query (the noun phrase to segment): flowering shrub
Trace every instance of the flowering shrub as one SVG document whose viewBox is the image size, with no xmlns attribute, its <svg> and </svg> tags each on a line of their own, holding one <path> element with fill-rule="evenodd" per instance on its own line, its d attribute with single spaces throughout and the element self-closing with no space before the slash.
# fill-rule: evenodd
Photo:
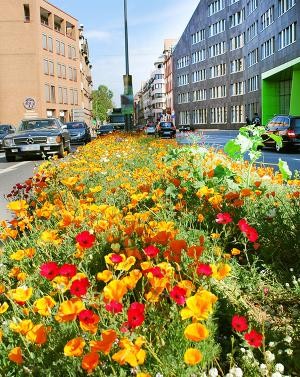
<svg viewBox="0 0 300 377">
<path fill-rule="evenodd" d="M 241 342 L 259 363 L 266 362 L 265 342 L 287 333 L 287 327 L 279 326 L 273 334 L 266 324 L 272 322 L 265 312 L 264 301 L 276 293 L 270 285 L 267 294 L 261 297 L 262 285 L 272 280 L 257 278 L 265 251 L 274 246 L 269 224 L 276 224 L 274 218 L 288 208 L 288 216 L 281 217 L 281 227 L 290 231 L 281 241 L 289 243 L 296 238 L 296 230 L 289 225 L 299 216 L 299 179 L 285 181 L 281 175 L 269 169 L 251 167 L 251 181 L 249 186 L 248 163 L 232 161 L 223 153 L 201 147 L 179 147 L 173 142 L 158 141 L 145 137 L 121 137 L 109 136 L 85 146 L 64 160 L 47 161 L 41 165 L 33 178 L 13 189 L 8 206 L 15 216 L 10 224 L 2 223 L 1 286 L 0 322 L 1 372 L 8 375 L 83 376 L 90 373 L 99 376 L 188 376 L 203 375 L 216 376 L 228 372 L 228 376 L 241 375 L 241 367 L 251 372 L 251 365 L 231 349 L 232 339 Z M 253 306 L 260 297 L 259 316 Z M 286 358 L 286 368 L 298 368 Z M 294 241 L 292 248 L 299 247 Z M 247 317 L 236 313 L 247 313 Z"/>
</svg>

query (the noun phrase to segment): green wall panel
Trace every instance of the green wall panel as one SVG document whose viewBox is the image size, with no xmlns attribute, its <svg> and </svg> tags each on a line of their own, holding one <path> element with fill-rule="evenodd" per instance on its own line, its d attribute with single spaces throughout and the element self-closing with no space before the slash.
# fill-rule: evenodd
<svg viewBox="0 0 300 377">
<path fill-rule="evenodd" d="M 300 115 L 300 70 L 293 69 L 292 84 L 291 92 L 290 109 L 290 114 L 293 115 Z"/>
<path fill-rule="evenodd" d="M 262 124 L 265 125 L 274 115 L 278 114 L 280 109 L 279 96 L 279 83 L 276 81 L 272 81 L 268 79 L 264 79 L 266 80 L 262 80 Z"/>
</svg>

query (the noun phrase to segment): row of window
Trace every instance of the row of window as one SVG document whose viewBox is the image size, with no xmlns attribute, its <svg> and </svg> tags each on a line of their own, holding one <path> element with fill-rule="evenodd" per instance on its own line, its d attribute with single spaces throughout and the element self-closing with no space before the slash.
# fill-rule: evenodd
<svg viewBox="0 0 300 377">
<path fill-rule="evenodd" d="M 204 124 L 208 124 L 208 113 L 210 116 L 210 124 L 223 124 L 227 123 L 227 107 L 214 107 L 209 109 L 205 108 L 197 109 L 193 110 L 191 113 L 187 111 L 183 111 L 179 112 L 179 125 L 190 125 L 191 123 L 195 125 Z M 231 115 L 230 120 L 233 123 L 245 123 L 245 106 L 241 105 L 230 106 L 230 111 Z"/>
<path fill-rule="evenodd" d="M 295 22 L 290 25 L 284 29 L 279 32 L 278 37 L 278 51 L 288 46 L 296 41 L 296 35 L 297 23 Z M 261 58 L 262 60 L 272 55 L 275 51 L 275 36 L 266 41 L 261 45 Z M 223 41 L 208 47 L 209 57 L 210 58 L 224 54 L 226 51 L 226 43 L 227 42 Z M 245 45 L 245 32 L 230 39 L 229 46 L 231 51 L 241 48 Z M 192 64 L 201 62 L 206 59 L 206 52 L 205 48 L 200 50 L 192 53 L 192 58 L 191 60 Z M 248 54 L 249 63 L 248 65 L 249 67 L 258 62 L 258 48 Z M 189 65 L 189 56 L 184 56 L 185 65 L 183 66 L 180 64 L 183 58 L 177 59 L 177 69 L 185 67 Z"/>
<path fill-rule="evenodd" d="M 58 102 L 59 104 L 63 104 L 78 105 L 78 91 L 75 89 L 68 89 L 64 87 L 58 87 Z M 45 93 L 45 98 L 46 102 L 55 103 L 56 103 L 56 89 L 54 85 L 47 84 L 46 83 L 44 87 Z"/>
<path fill-rule="evenodd" d="M 53 52 L 53 38 L 50 36 L 45 35 L 47 34 L 42 34 L 42 45 L 43 49 L 50 51 L 48 52 Z M 63 56 L 65 56 L 66 53 L 65 48 L 65 43 L 57 39 L 56 40 L 56 54 Z M 67 48 L 68 54 L 68 58 L 75 60 L 76 58 L 76 51 L 75 46 L 68 45 Z"/>
<path fill-rule="evenodd" d="M 43 62 L 43 70 L 44 74 L 48 75 L 53 76 L 55 75 L 54 70 L 54 62 L 50 60 L 44 59 Z M 61 78 L 66 79 L 66 67 L 64 64 L 58 63 L 56 65 L 56 74 L 58 78 Z M 68 76 L 69 80 L 77 82 L 77 69 L 72 67 L 68 67 Z"/>
</svg>

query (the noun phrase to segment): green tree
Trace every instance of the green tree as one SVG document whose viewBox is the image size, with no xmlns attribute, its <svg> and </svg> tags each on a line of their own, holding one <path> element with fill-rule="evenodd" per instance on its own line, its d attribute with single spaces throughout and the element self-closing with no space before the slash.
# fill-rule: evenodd
<svg viewBox="0 0 300 377">
<path fill-rule="evenodd" d="M 97 90 L 92 91 L 93 111 L 94 118 L 101 121 L 102 122 L 106 121 L 107 117 L 107 112 L 108 110 L 113 108 L 113 100 L 112 102 L 113 93 L 108 87 L 104 85 L 100 85 Z"/>
</svg>

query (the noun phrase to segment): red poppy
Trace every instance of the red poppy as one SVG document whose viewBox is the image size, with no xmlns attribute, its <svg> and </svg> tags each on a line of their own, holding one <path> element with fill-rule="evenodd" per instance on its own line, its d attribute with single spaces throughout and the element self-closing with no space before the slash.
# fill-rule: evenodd
<svg viewBox="0 0 300 377">
<path fill-rule="evenodd" d="M 232 327 L 235 331 L 240 332 L 246 331 L 248 329 L 248 325 L 246 317 L 237 315 L 234 315 L 232 319 Z"/>
<path fill-rule="evenodd" d="M 212 270 L 209 264 L 199 263 L 201 264 L 198 264 L 196 271 L 198 275 L 202 275 L 209 276 L 212 274 Z"/>
<path fill-rule="evenodd" d="M 65 276 L 69 278 L 71 278 L 76 275 L 77 271 L 77 267 L 75 265 L 71 264 L 64 264 L 64 265 L 60 267 L 59 274 L 60 275 Z"/>
<path fill-rule="evenodd" d="M 123 260 L 123 259 L 120 255 L 116 254 L 112 254 L 110 258 L 111 262 L 118 264 L 122 262 Z"/>
<path fill-rule="evenodd" d="M 114 314 L 116 314 L 122 312 L 123 308 L 123 307 L 122 303 L 120 303 L 115 300 L 111 300 L 108 304 L 105 305 L 105 309 L 110 312 Z"/>
<path fill-rule="evenodd" d="M 95 313 L 93 311 L 89 310 L 83 310 L 79 313 L 78 317 L 80 321 L 81 322 L 85 324 L 93 324 L 95 321 Z"/>
<path fill-rule="evenodd" d="M 129 328 L 135 328 L 139 326 L 143 323 L 145 318 L 144 315 L 145 305 L 137 302 L 135 302 L 130 305 L 130 306 L 127 313 L 128 319 L 128 324 Z"/>
<path fill-rule="evenodd" d="M 150 245 L 146 247 L 143 250 L 148 257 L 153 258 L 158 254 L 160 250 L 155 246 L 154 245 Z"/>
<path fill-rule="evenodd" d="M 219 224 L 223 224 L 224 225 L 229 223 L 232 222 L 232 218 L 230 214 L 228 213 L 219 213 L 216 218 L 216 222 Z"/>
<path fill-rule="evenodd" d="M 70 289 L 71 294 L 76 296 L 79 297 L 80 297 L 86 294 L 89 283 L 87 278 L 84 278 L 76 280 L 73 281 L 71 286 Z"/>
<path fill-rule="evenodd" d="M 242 219 L 238 221 L 238 226 L 242 233 L 247 237 L 250 242 L 256 242 L 258 238 L 258 233 L 256 229 L 252 227 L 248 224 L 246 219 Z"/>
<path fill-rule="evenodd" d="M 56 277 L 59 273 L 60 270 L 59 267 L 56 262 L 46 262 L 48 263 L 44 263 L 40 268 L 40 274 L 44 277 L 49 280 L 51 280 Z"/>
<path fill-rule="evenodd" d="M 241 219 L 240 221 L 239 219 L 238 226 L 241 231 L 242 232 L 246 232 L 248 228 L 249 225 L 248 224 L 246 219 Z"/>
<path fill-rule="evenodd" d="M 158 278 L 162 278 L 164 277 L 164 273 L 163 275 L 161 268 L 160 270 L 160 267 L 156 266 L 157 267 L 150 268 L 143 271 L 144 274 L 150 273 L 151 272 L 153 276 Z"/>
<path fill-rule="evenodd" d="M 263 339 L 263 335 L 259 333 L 254 330 L 249 331 L 251 332 L 245 334 L 244 337 L 244 338 L 250 346 L 257 348 L 261 346 L 262 344 Z"/>
<path fill-rule="evenodd" d="M 170 297 L 179 305 L 184 305 L 186 300 L 186 296 L 185 298 L 186 293 L 186 289 L 182 288 L 178 286 L 175 286 L 170 292 Z"/>
<path fill-rule="evenodd" d="M 83 231 L 76 236 L 76 240 L 81 247 L 84 248 L 90 248 L 92 247 L 94 243 L 96 238 L 94 234 L 92 234 L 88 231 Z"/>
</svg>

